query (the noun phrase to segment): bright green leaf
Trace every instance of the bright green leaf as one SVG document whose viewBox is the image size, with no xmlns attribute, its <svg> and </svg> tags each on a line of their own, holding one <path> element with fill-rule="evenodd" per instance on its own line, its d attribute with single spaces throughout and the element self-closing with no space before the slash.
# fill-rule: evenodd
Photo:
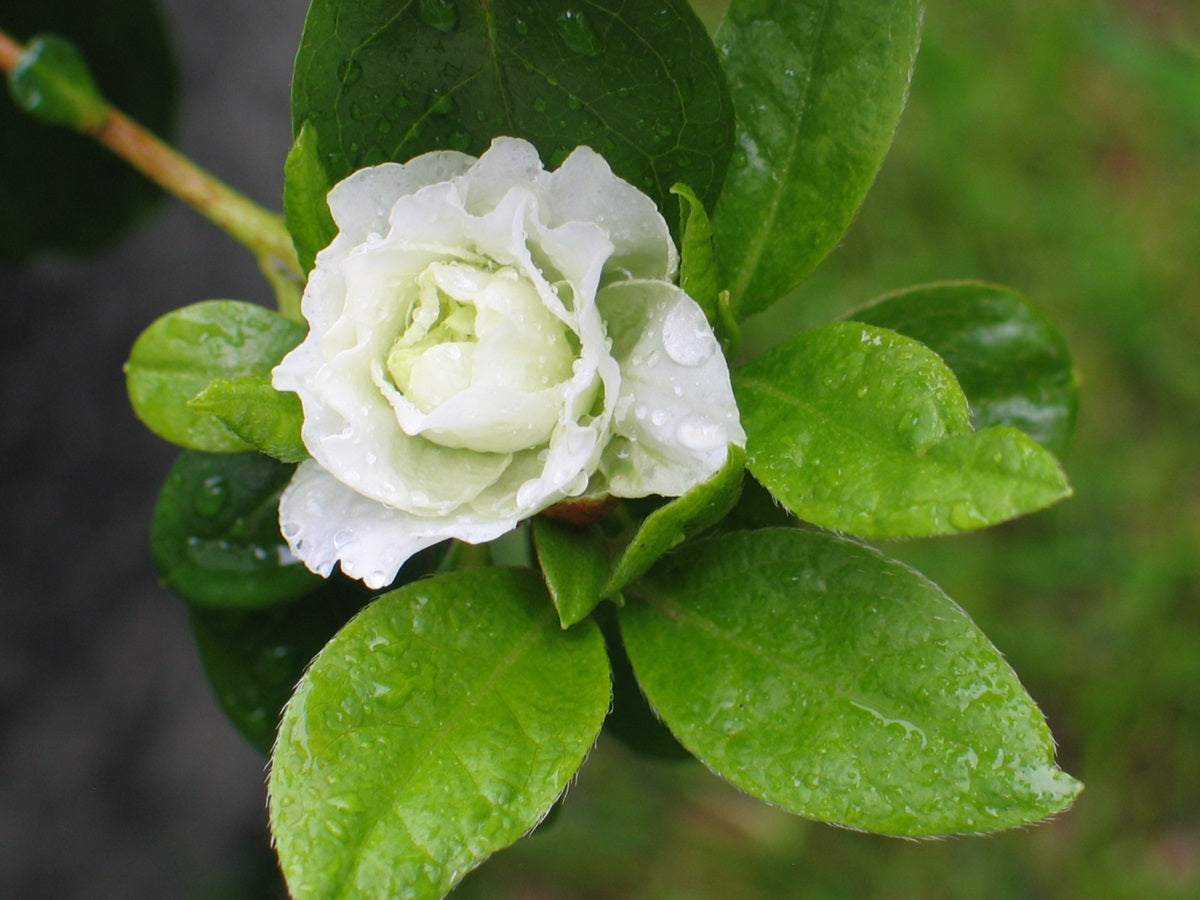
<svg viewBox="0 0 1200 900">
<path fill-rule="evenodd" d="M 250 744 L 265 754 L 270 752 L 284 705 L 311 659 L 368 598 L 361 586 L 336 577 L 312 593 L 296 602 L 263 609 L 239 610 L 190 607 L 189 617 L 199 656 L 215 696 L 232 723 Z"/>
<path fill-rule="evenodd" d="M 684 184 L 676 184 L 671 189 L 671 193 L 679 197 L 681 209 L 681 226 L 679 286 L 700 306 L 709 322 L 715 329 L 718 324 L 718 297 L 720 289 L 713 248 L 713 232 L 711 222 L 703 205 L 691 188 Z"/>
<path fill-rule="evenodd" d="M 1000 423 L 1018 427 L 1055 453 L 1063 453 L 1072 430 L 1077 406 L 1077 383 L 1066 342 L 1055 326 L 1024 296 L 1008 288 L 977 282 L 949 282 L 912 287 L 883 297 L 847 316 L 854 320 L 888 328 L 918 340 L 937 353 L 953 371 L 970 404 L 972 426 L 979 429 Z"/>
<path fill-rule="evenodd" d="M 85 60 L 75 45 L 60 36 L 51 34 L 36 37 L 28 42 L 10 78 L 10 90 L 13 97 L 26 112 L 45 123 L 83 130 L 95 129 L 103 123 L 109 112 L 109 106 L 100 93 Z"/>
<path fill-rule="evenodd" d="M 179 596 L 197 605 L 227 608 L 255 608 L 300 597 L 318 587 L 322 580 L 293 558 L 279 532 L 277 507 L 280 494 L 290 479 L 294 467 L 255 453 L 213 455 L 191 451 L 182 453 L 170 471 L 159 496 L 152 522 L 152 547 L 156 566 L 165 585 Z"/>
<path fill-rule="evenodd" d="M 732 307 L 740 318 L 765 309 L 802 281 L 837 243 L 869 188 L 889 146 L 904 104 L 918 46 L 923 4 L 920 0 L 790 0 L 786 2 L 734 0 L 715 37 L 732 92 L 738 126 L 733 162 L 714 219 L 718 260 L 732 294 Z"/>
<path fill-rule="evenodd" d="M 596 526 L 581 528 L 542 515 L 533 520 L 532 531 L 537 558 L 551 597 L 558 612 L 561 626 L 566 629 L 587 617 L 603 598 L 608 572 L 608 559 L 603 538 Z"/>
<path fill-rule="evenodd" d="M 539 577 L 531 570 L 490 568 L 459 571 L 418 582 L 384 595 L 355 618 L 318 655 L 287 706 L 273 757 L 269 786 L 272 829 L 290 891 L 294 897 L 440 897 L 488 855 L 518 839 L 546 814 L 580 765 L 600 729 L 611 696 L 602 636 L 591 621 L 562 632 Z"/>
<path fill-rule="evenodd" d="M 452 149 L 480 155 L 497 135 L 529 139 L 553 168 L 576 146 L 587 145 L 603 155 L 618 174 L 649 194 L 666 211 L 670 185 L 685 181 L 710 208 L 717 199 L 732 148 L 732 106 L 716 52 L 702 25 L 685 0 L 594 0 L 584 5 L 565 0 L 543 0 L 535 6 L 516 0 L 435 0 L 398 4 L 390 0 L 313 0 L 307 19 L 293 80 L 293 124 L 298 131 L 306 121 L 315 125 L 321 162 L 332 184 L 361 167 L 391 160 L 404 161 L 426 151 Z"/>
<path fill-rule="evenodd" d="M 251 444 L 237 437 L 221 420 L 190 405 L 190 401 L 215 381 L 250 376 L 265 376 L 304 336 L 305 328 L 263 307 L 239 301 L 212 299 L 174 311 L 153 322 L 136 340 L 126 367 L 127 389 L 135 412 L 149 428 L 164 439 L 188 448 L 212 452 L 233 452 L 251 449 Z"/>
<path fill-rule="evenodd" d="M 21 110 L 5 90 L 0 90 L 0 227 L 0 261 L 19 264 L 44 249 L 84 252 L 102 249 L 149 212 L 162 195 L 158 188 L 88 137 L 68 130 L 48 127 Z M 104 97 L 159 135 L 169 139 L 173 126 L 178 79 L 165 26 L 156 0 L 55 0 L 51 2 L 21 2 L 9 0 L 1 5 L 0 26 L 21 43 L 45 31 L 61 34 L 77 46 L 87 62 Z"/>
<path fill-rule="evenodd" d="M 734 507 L 740 495 L 746 460 L 745 450 L 730 444 L 725 466 L 711 478 L 655 510 L 643 522 L 615 562 L 604 595 L 614 594 L 645 573 L 660 557 L 692 536 L 717 523 Z"/>
<path fill-rule="evenodd" d="M 309 122 L 304 122 L 284 165 L 283 207 L 288 230 L 292 236 L 303 271 L 309 272 L 313 267 L 316 254 L 330 244 L 338 232 L 326 200 L 331 183 L 321 163 L 315 127 Z"/>
<path fill-rule="evenodd" d="M 845 321 L 807 331 L 758 357 L 734 375 L 735 393 L 747 433 L 748 469 L 774 496 L 798 517 L 820 526 L 867 537 L 909 537 L 953 533 L 985 527 L 1048 506 L 1071 493 L 1065 477 L 1052 455 L 1020 430 L 998 425 L 975 433 L 971 430 L 966 399 L 947 365 L 923 344 L 888 330 Z"/>
<path fill-rule="evenodd" d="M 191 408 L 202 414 L 215 417 L 239 439 L 261 452 L 281 461 L 295 463 L 307 458 L 308 453 L 301 439 L 303 414 L 299 398 L 295 393 L 277 391 L 271 386 L 269 372 L 239 378 L 214 380 L 188 403 Z"/>
<path fill-rule="evenodd" d="M 663 562 L 639 583 L 619 618 L 635 673 L 650 702 L 685 746 L 718 773 L 751 794 L 802 815 L 859 829 L 910 836 L 989 831 L 1041 820 L 1068 807 L 1081 786 L 1054 765 L 1054 743 L 1042 715 L 1002 657 L 959 607 L 924 577 L 864 546 L 824 533 L 788 528 L 728 534 L 689 546 Z"/>
</svg>

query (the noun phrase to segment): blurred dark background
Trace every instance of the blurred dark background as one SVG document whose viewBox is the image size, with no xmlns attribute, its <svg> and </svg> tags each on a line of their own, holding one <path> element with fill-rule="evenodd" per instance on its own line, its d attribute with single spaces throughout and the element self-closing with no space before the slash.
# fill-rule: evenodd
<svg viewBox="0 0 1200 900">
<path fill-rule="evenodd" d="M 1077 497 L 1044 514 L 970 537 L 887 546 L 944 585 L 1004 652 L 1051 719 L 1063 766 L 1088 784 L 1076 808 L 1048 825 L 991 837 L 914 844 L 855 834 L 800 820 L 745 798 L 694 764 L 648 762 L 604 741 L 586 765 L 556 823 L 470 875 L 457 895 L 484 898 L 1189 898 L 1200 895 L 1200 176 L 1200 8 L 1191 0 L 929 0 L 925 41 L 908 110 L 881 176 L 842 245 L 795 297 L 749 327 L 750 342 L 819 322 L 898 286 L 946 278 L 980 278 L 1012 284 L 1040 302 L 1068 335 L 1084 385 L 1077 439 L 1066 461 Z M 148 548 L 149 511 L 175 451 L 144 430 L 128 410 L 120 368 L 136 335 L 157 315 L 204 298 L 271 299 L 249 256 L 191 211 L 171 203 L 99 258 L 44 256 L 20 270 L 0 267 L 0 409 L 4 524 L 0 547 L 0 897 L 273 897 L 264 821 L 264 759 L 238 737 L 211 699 L 190 640 L 183 606 L 156 584 Z M 276 209 L 288 142 L 287 83 L 306 3 L 163 0 L 183 79 L 178 141 L 186 153 L 262 203 Z"/>
</svg>

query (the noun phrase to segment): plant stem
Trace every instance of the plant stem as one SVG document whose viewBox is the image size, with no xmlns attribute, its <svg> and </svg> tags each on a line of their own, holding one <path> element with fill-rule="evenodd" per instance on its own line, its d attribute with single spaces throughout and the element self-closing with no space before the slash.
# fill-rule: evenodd
<svg viewBox="0 0 1200 900">
<path fill-rule="evenodd" d="M 124 114 L 110 105 L 104 119 L 94 126 L 78 129 L 100 143 L 168 192 L 187 203 L 244 246 L 255 256 L 265 276 L 275 291 L 280 312 L 299 321 L 299 295 L 303 277 L 291 238 L 280 216 L 270 212 L 201 168 Z M 10 76 L 20 63 L 24 49 L 0 29 L 0 69 Z"/>
</svg>

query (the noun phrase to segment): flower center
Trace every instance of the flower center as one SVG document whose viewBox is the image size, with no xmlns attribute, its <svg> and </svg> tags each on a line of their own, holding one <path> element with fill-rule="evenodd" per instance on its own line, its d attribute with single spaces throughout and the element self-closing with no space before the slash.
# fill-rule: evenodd
<svg viewBox="0 0 1200 900">
<path fill-rule="evenodd" d="M 438 262 L 430 265 L 417 279 L 418 294 L 405 329 L 393 344 L 386 358 L 387 371 L 400 393 L 423 413 L 438 417 L 437 425 L 424 432 L 428 438 L 442 444 L 490 452 L 511 452 L 545 443 L 562 413 L 562 384 L 570 379 L 577 348 L 567 327 L 546 308 L 533 284 L 509 267 L 492 271 L 477 265 Z M 481 437 L 485 421 L 495 432 L 495 437 Z"/>
</svg>

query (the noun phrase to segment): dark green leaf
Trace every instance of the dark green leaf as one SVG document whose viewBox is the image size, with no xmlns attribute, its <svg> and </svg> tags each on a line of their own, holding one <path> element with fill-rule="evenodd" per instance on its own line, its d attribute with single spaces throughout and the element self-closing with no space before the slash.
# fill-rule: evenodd
<svg viewBox="0 0 1200 900">
<path fill-rule="evenodd" d="M 714 219 L 718 262 L 731 292 L 733 309 L 740 318 L 766 308 L 803 280 L 837 243 L 865 195 L 889 147 L 904 103 L 918 46 L 923 4 L 920 0 L 788 0 L 734 0 L 715 37 L 732 91 L 738 126 L 733 162 Z"/>
<path fill-rule="evenodd" d="M 848 318 L 891 329 L 920 341 L 941 356 L 954 373 L 970 404 L 972 425 L 977 429 L 1004 423 L 1020 428 L 1053 452 L 1064 453 L 1074 422 L 1077 406 L 1077 383 L 1066 342 L 1056 327 L 1023 295 L 1004 287 L 976 282 L 951 282 L 918 286 L 890 294 L 851 314 Z"/>
<path fill-rule="evenodd" d="M 544 0 L 535 6 L 516 0 L 432 0 L 399 4 L 389 0 L 316 0 L 311 5 L 296 65 L 293 87 L 293 126 L 298 130 L 308 121 L 316 127 L 321 162 L 332 184 L 363 166 L 391 160 L 404 161 L 429 150 L 452 149 L 480 155 L 495 136 L 507 135 L 530 140 L 553 168 L 576 146 L 587 144 L 605 157 L 616 173 L 645 191 L 666 211 L 670 185 L 685 181 L 711 209 L 720 189 L 732 146 L 732 107 L 716 53 L 701 23 L 684 0 L 594 0 L 584 5 L 565 0 Z"/>
<path fill-rule="evenodd" d="M 636 675 L 651 703 L 685 746 L 717 772 L 750 793 L 801 815 L 860 829 L 910 836 L 989 831 L 1036 821 L 1067 808 L 1081 786 L 1054 765 L 1054 743 L 1041 714 L 1001 656 L 958 606 L 922 576 L 866 547 L 823 533 L 786 528 L 728 534 L 681 549 L 642 580 L 619 618 Z"/>
<path fill-rule="evenodd" d="M 188 615 L 203 667 L 219 703 L 238 731 L 257 749 L 268 754 L 274 741 L 281 711 L 305 668 L 318 651 L 364 603 L 368 595 L 360 585 L 336 577 L 299 601 L 262 610 L 233 610 L 191 607 Z"/>
<path fill-rule="evenodd" d="M 645 573 L 663 555 L 689 538 L 720 521 L 736 503 L 740 494 L 746 459 L 745 450 L 730 444 L 726 464 L 712 478 L 655 510 L 641 524 L 636 533 L 615 562 L 604 595 L 616 594 Z"/>
<path fill-rule="evenodd" d="M 608 560 L 603 537 L 597 526 L 578 527 L 543 516 L 534 519 L 532 529 L 537 558 L 551 597 L 558 612 L 561 626 L 566 629 L 587 617 L 602 599 L 608 573 Z"/>
<path fill-rule="evenodd" d="M 161 194 L 146 179 L 83 135 L 43 125 L 18 108 L 6 90 L 0 93 L 0 262 L 19 263 L 42 250 L 93 251 L 110 243 L 127 227 L 146 214 Z M 162 19 L 154 0 L 40 0 L 36 2 L 6 2 L 0 15 L 0 25 L 22 43 L 38 32 L 56 32 L 78 46 L 105 98 L 160 135 L 169 136 L 173 124 L 177 77 Z"/>
<path fill-rule="evenodd" d="M 189 406 L 199 413 L 217 418 L 239 439 L 257 450 L 283 462 L 299 463 L 309 455 L 301 439 L 302 410 L 298 394 L 278 391 L 271 386 L 269 373 L 233 378 L 215 380 L 189 402 Z"/>
<path fill-rule="evenodd" d="M 212 299 L 171 312 L 152 323 L 136 340 L 126 367 L 127 388 L 135 412 L 151 430 L 167 440 L 188 448 L 213 452 L 232 452 L 250 449 L 252 445 L 236 436 L 221 420 L 190 405 L 190 401 L 217 380 L 254 376 L 268 377 L 270 370 L 304 337 L 305 328 L 263 307 L 239 301 Z"/>
<path fill-rule="evenodd" d="M 527 568 L 463 570 L 413 584 L 383 596 L 354 619 L 318 655 L 287 706 L 273 757 L 269 787 L 272 830 L 293 897 L 440 897 L 485 857 L 519 838 L 543 817 L 573 776 L 598 733 L 610 699 L 608 666 L 600 633 L 591 621 L 562 632 L 538 576 Z"/>
<path fill-rule="evenodd" d="M 279 532 L 277 507 L 280 494 L 295 468 L 256 453 L 212 455 L 191 451 L 182 453 L 168 475 L 158 499 L 152 524 L 152 545 L 155 562 L 164 584 L 179 596 L 195 604 L 227 608 L 252 608 L 278 603 L 304 595 L 319 586 L 322 580 L 293 558 Z"/>
<path fill-rule="evenodd" d="M 10 88 L 13 98 L 26 112 L 45 123 L 83 130 L 98 128 L 108 116 L 109 108 L 99 91 L 83 57 L 72 43 L 57 35 L 42 35 L 29 41 L 10 79 Z"/>
<path fill-rule="evenodd" d="M 295 142 L 285 161 L 283 200 L 284 213 L 288 229 L 292 236 L 303 271 L 308 272 L 313 268 L 315 255 L 330 244 L 338 231 L 328 207 L 326 199 L 331 182 L 322 166 L 315 129 L 309 121 L 301 126 Z"/>
<path fill-rule="evenodd" d="M 820 526 L 869 537 L 912 537 L 959 532 L 987 526 L 1048 506 L 1071 493 L 1065 477 L 1052 455 L 1024 433 L 1007 425 L 971 432 L 967 402 L 948 367 L 936 354 L 915 340 L 875 326 L 843 321 L 807 331 L 756 358 L 734 376 L 735 393 L 747 435 L 748 468 L 784 506 L 801 518 Z"/>
</svg>

